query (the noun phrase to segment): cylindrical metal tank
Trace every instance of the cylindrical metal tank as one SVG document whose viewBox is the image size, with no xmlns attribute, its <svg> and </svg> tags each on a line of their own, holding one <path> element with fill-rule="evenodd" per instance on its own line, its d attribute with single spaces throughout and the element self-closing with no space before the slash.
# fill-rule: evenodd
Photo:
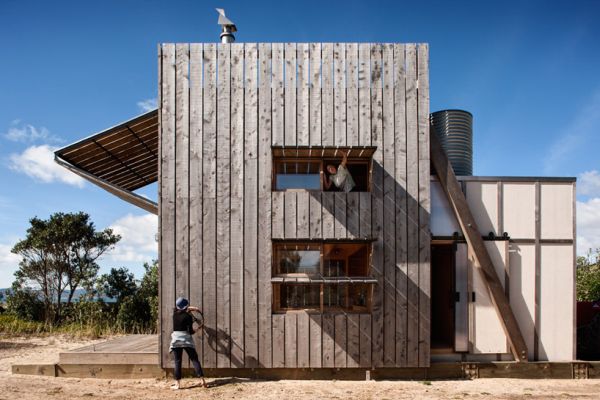
<svg viewBox="0 0 600 400">
<path fill-rule="evenodd" d="M 431 132 L 437 134 L 453 168 L 456 175 L 470 176 L 473 172 L 473 153 L 472 126 L 473 118 L 471 113 L 463 110 L 442 110 L 430 114 L 430 127 Z"/>
</svg>

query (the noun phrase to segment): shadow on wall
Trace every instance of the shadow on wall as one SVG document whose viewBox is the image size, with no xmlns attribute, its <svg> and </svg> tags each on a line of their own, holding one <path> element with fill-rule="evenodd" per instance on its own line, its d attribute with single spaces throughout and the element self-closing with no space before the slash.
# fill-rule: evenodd
<svg viewBox="0 0 600 400">
<path fill-rule="evenodd" d="M 540 355 L 546 355 L 545 350 L 539 338 L 539 333 L 535 333 L 535 324 L 533 316 L 528 310 L 528 304 L 523 294 L 530 292 L 523 288 L 524 277 L 530 271 L 535 270 L 535 265 L 527 265 L 523 260 L 524 258 L 521 253 L 522 249 L 518 249 L 509 253 L 510 275 L 506 277 L 505 285 L 509 286 L 509 300 L 512 307 L 518 320 L 519 326 L 524 337 L 528 348 L 528 356 L 529 360 L 536 361 L 540 359 Z M 537 341 L 537 351 L 535 343 Z M 512 280 L 511 277 L 517 277 Z M 524 310 L 519 313 L 518 310 Z"/>
<path fill-rule="evenodd" d="M 234 344 L 229 334 L 223 330 L 206 327 L 203 340 L 205 346 L 218 353 L 230 355 L 231 367 L 284 367 L 288 368 L 323 367 L 417 366 L 429 364 L 430 322 L 430 271 L 429 267 L 430 251 L 429 212 L 421 206 L 416 198 L 407 193 L 406 184 L 399 182 L 383 168 L 379 162 L 373 161 L 372 192 L 351 193 L 309 192 L 311 196 L 322 209 L 322 215 L 333 215 L 333 226 L 326 226 L 327 221 L 320 220 L 322 237 L 374 238 L 371 276 L 379 281 L 374 288 L 372 314 L 339 313 L 333 314 L 294 313 L 273 315 L 272 330 L 273 352 L 271 360 L 237 359 L 231 349 Z"/>
</svg>

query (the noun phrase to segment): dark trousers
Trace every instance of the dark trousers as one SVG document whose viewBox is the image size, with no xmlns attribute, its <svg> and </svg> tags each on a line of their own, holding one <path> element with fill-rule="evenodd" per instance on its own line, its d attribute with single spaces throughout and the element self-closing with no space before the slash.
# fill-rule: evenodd
<svg viewBox="0 0 600 400">
<path fill-rule="evenodd" d="M 194 367 L 195 371 L 196 377 L 200 377 L 204 375 L 198 357 L 198 355 L 195 349 L 190 347 L 186 347 L 184 348 L 173 348 L 174 359 L 175 363 L 174 370 L 175 379 L 180 381 L 182 373 L 181 371 L 182 361 L 182 355 L 184 349 L 188 356 Z"/>
</svg>

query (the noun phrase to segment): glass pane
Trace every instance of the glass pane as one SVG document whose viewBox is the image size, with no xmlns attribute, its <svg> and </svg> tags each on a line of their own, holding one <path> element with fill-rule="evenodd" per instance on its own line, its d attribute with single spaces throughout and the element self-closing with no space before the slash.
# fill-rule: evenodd
<svg viewBox="0 0 600 400">
<path fill-rule="evenodd" d="M 353 253 L 349 254 L 348 263 L 348 276 L 359 276 L 363 277 L 368 276 L 368 245 L 364 244 L 357 248 Z"/>
<path fill-rule="evenodd" d="M 317 174 L 276 174 L 276 190 L 298 189 L 315 190 L 320 190 L 320 176 L 317 172 Z"/>
<path fill-rule="evenodd" d="M 323 272 L 323 276 L 330 277 L 345 276 L 345 264 L 344 260 L 329 259 L 325 259 L 324 262 Z"/>
<path fill-rule="evenodd" d="M 298 246 L 289 245 L 287 246 L 281 246 L 276 253 L 276 266 L 278 274 L 300 273 L 305 274 L 317 274 L 320 269 L 320 251 L 318 246 L 312 246 L 308 245 Z"/>
<path fill-rule="evenodd" d="M 310 285 L 288 284 L 282 284 L 280 288 L 280 305 L 282 309 L 320 309 L 320 285 Z"/>
<path fill-rule="evenodd" d="M 320 190 L 321 186 L 320 177 L 320 162 L 300 161 L 286 161 L 276 163 L 276 190 L 298 189 L 315 190 Z"/>
<path fill-rule="evenodd" d="M 324 309 L 342 310 L 346 308 L 347 301 L 346 300 L 346 285 L 334 284 L 324 284 Z"/>
<path fill-rule="evenodd" d="M 349 287 L 349 299 L 350 311 L 363 311 L 368 309 L 370 302 L 371 285 L 366 284 L 351 284 Z"/>
<path fill-rule="evenodd" d="M 369 256 L 369 244 L 361 243 L 340 243 L 338 244 L 328 243 L 323 244 L 323 276 L 368 276 Z"/>
</svg>

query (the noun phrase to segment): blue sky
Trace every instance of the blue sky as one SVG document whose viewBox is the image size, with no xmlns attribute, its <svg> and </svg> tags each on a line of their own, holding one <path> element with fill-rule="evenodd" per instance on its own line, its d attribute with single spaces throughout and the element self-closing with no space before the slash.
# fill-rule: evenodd
<svg viewBox="0 0 600 400">
<path fill-rule="evenodd" d="M 247 42 L 331 42 L 342 41 L 381 42 L 429 42 L 430 50 L 431 111 L 457 107 L 474 113 L 474 171 L 475 175 L 578 176 L 578 247 L 581 254 L 589 247 L 600 247 L 600 167 L 597 156 L 600 145 L 600 1 L 526 1 L 516 2 L 460 1 L 380 2 L 374 1 L 306 2 L 260 1 L 52 1 L 0 0 L 0 32 L 3 48 L 0 67 L 0 287 L 9 287 L 18 258 L 9 253 L 13 244 L 24 235 L 31 216 L 46 218 L 53 212 L 88 211 L 98 228 L 111 226 L 124 236 L 121 244 L 102 261 L 103 270 L 112 266 L 127 266 L 140 276 L 142 262 L 156 256 L 156 218 L 89 184 L 78 181 L 51 163 L 51 151 L 141 113 L 155 99 L 157 90 L 157 43 L 162 42 L 210 42 L 219 40 L 215 7 L 223 7 L 238 27 L 237 40 Z M 155 199 L 156 186 L 142 191 Z"/>
</svg>

